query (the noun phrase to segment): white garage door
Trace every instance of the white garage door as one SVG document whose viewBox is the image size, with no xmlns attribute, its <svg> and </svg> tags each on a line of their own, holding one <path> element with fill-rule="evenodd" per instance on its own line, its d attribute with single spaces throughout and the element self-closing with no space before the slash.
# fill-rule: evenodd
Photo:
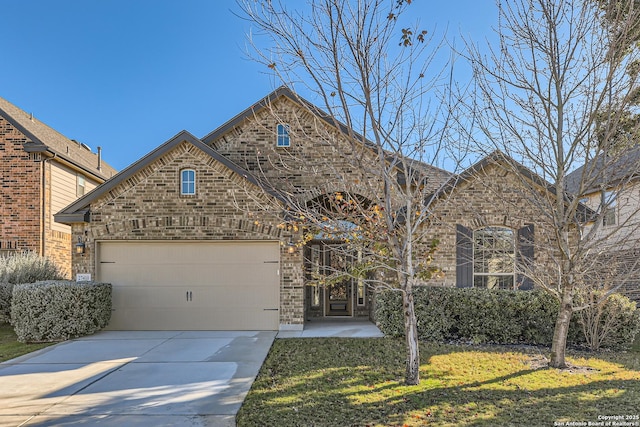
<svg viewBox="0 0 640 427">
<path fill-rule="evenodd" d="M 112 241 L 97 243 L 97 280 L 113 284 L 113 311 L 109 329 L 120 330 L 277 330 L 279 325 L 279 242 L 177 242 Z"/>
</svg>

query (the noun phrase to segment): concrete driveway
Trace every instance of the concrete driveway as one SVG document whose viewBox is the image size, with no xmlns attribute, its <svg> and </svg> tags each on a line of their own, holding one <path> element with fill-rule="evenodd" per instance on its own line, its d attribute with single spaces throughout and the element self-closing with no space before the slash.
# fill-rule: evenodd
<svg viewBox="0 0 640 427">
<path fill-rule="evenodd" d="M 237 331 L 108 331 L 67 342 L 0 364 L 0 426 L 200 426 L 235 426 L 235 416 L 252 384 L 277 333 L 273 332 Z"/>
</svg>

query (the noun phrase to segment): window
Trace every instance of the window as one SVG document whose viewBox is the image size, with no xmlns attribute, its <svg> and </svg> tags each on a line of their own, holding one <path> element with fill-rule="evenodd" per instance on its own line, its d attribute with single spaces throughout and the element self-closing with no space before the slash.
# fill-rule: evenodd
<svg viewBox="0 0 640 427">
<path fill-rule="evenodd" d="M 76 184 L 76 191 L 77 197 L 82 197 L 85 193 L 86 188 L 86 184 L 85 177 L 81 175 L 77 175 Z"/>
<path fill-rule="evenodd" d="M 363 277 L 358 277 L 357 280 L 357 306 L 365 306 L 365 301 L 366 291 L 364 279 Z M 358 264 L 362 264 L 362 251 L 358 250 Z"/>
<path fill-rule="evenodd" d="M 277 147 L 290 147 L 289 125 L 283 124 L 278 124 L 277 127 Z"/>
<path fill-rule="evenodd" d="M 604 207 L 602 221 L 603 219 L 603 226 L 611 226 L 616 225 L 617 221 L 617 204 L 616 193 L 612 191 L 605 191 L 603 195 L 604 196 L 603 205 Z"/>
<path fill-rule="evenodd" d="M 195 195 L 195 171 L 191 169 L 186 169 L 181 171 L 181 195 Z"/>
<path fill-rule="evenodd" d="M 485 227 L 474 232 L 473 255 L 473 283 L 474 287 L 493 289 L 514 289 L 515 265 L 515 238 L 513 230 L 505 227 Z"/>
<path fill-rule="evenodd" d="M 319 245 L 315 244 L 311 246 L 311 277 L 314 282 L 312 286 L 311 293 L 311 305 L 314 307 L 320 307 L 320 286 L 317 282 L 320 277 L 320 271 L 321 259 L 322 253 Z"/>
</svg>

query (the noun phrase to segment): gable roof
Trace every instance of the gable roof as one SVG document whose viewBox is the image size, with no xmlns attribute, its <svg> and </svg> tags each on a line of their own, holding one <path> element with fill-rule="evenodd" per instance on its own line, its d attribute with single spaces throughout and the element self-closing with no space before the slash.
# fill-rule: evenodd
<svg viewBox="0 0 640 427">
<path fill-rule="evenodd" d="M 501 151 L 496 150 L 483 158 L 459 174 L 452 176 L 446 184 L 440 189 L 427 198 L 427 202 L 440 198 L 454 190 L 460 182 L 464 182 L 482 171 L 490 165 L 503 164 L 508 165 L 509 168 L 536 185 L 555 195 L 557 194 L 555 187 L 536 173 Z M 578 203 L 576 215 L 583 221 L 588 221 L 596 216 L 596 212 L 581 203 Z M 567 194 L 563 194 L 564 200 L 568 203 L 570 201 Z"/>
<path fill-rule="evenodd" d="M 279 98 L 283 97 L 302 106 L 317 117 L 330 126 L 336 128 L 345 135 L 353 135 L 355 139 L 374 150 L 376 149 L 376 145 L 371 141 L 341 122 L 312 103 L 285 86 L 281 86 L 234 117 L 219 127 L 203 137 L 202 140 L 205 144 L 210 145 L 216 140 L 244 122 L 252 118 L 261 111 L 266 108 Z M 413 159 L 403 157 L 402 161 L 406 163 L 409 170 L 409 174 L 418 173 L 424 173 L 428 172 L 439 180 L 444 180 L 450 177 L 452 173 L 432 165 Z M 391 153 L 387 152 L 386 156 L 390 160 L 395 156 Z"/>
<path fill-rule="evenodd" d="M 54 215 L 55 221 L 68 224 L 82 222 L 90 222 L 89 211 L 91 203 L 133 176 L 159 158 L 165 155 L 184 141 L 195 146 L 235 173 L 259 188 L 286 204 L 286 201 L 278 192 L 256 178 L 247 171 L 239 167 L 228 159 L 217 152 L 187 131 L 183 130 L 173 137 L 113 177 L 84 196 Z"/>
<path fill-rule="evenodd" d="M 349 129 L 343 124 L 335 120 L 328 114 L 287 87 L 281 86 L 273 91 L 269 94 L 232 118 L 222 125 L 202 138 L 202 140 L 205 144 L 209 144 L 247 120 L 254 117 L 256 114 L 266 108 L 279 98 L 283 97 L 303 106 L 330 126 L 337 127 L 344 133 L 348 133 Z M 357 134 L 352 131 L 359 140 L 365 140 L 361 135 Z"/>
<path fill-rule="evenodd" d="M 576 194 L 580 191 L 581 182 L 589 184 L 588 188 L 583 188 L 583 193 L 590 193 L 612 187 L 622 181 L 632 179 L 640 176 L 640 146 L 636 145 L 618 155 L 612 159 L 603 154 L 599 155 L 586 164 L 581 166 L 566 176 L 566 188 L 569 193 Z M 586 172 L 590 175 L 582 177 Z"/>
<path fill-rule="evenodd" d="M 101 181 L 105 180 L 116 174 L 116 170 L 101 159 L 99 155 L 92 152 L 87 146 L 68 138 L 11 103 L 0 96 L 0 115 L 29 139 L 31 141 L 24 145 L 27 152 L 47 152 L 94 177 Z"/>
</svg>

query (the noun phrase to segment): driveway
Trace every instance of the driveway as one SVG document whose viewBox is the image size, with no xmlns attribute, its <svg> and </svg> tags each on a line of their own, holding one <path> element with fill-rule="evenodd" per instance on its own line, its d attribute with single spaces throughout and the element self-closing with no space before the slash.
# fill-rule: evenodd
<svg viewBox="0 0 640 427">
<path fill-rule="evenodd" d="M 276 332 L 232 331 L 107 331 L 90 336 L 62 343 L 16 359 L 0 364 L 0 426 L 210 426 L 235 426 L 235 416 L 252 384 L 267 354 L 275 336 Z"/>
</svg>

